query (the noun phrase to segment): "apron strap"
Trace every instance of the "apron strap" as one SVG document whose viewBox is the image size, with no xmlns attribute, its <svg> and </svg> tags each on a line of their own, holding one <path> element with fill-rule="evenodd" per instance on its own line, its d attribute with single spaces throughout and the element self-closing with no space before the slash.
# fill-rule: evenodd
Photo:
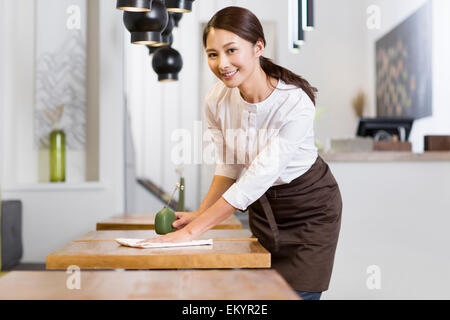
<svg viewBox="0 0 450 320">
<path fill-rule="evenodd" d="M 260 198 L 260 202 L 262 206 L 264 212 L 266 216 L 273 234 L 275 250 L 275 252 L 277 252 L 279 248 L 279 232 L 275 219 L 274 215 L 269 202 L 265 194 Z"/>
</svg>

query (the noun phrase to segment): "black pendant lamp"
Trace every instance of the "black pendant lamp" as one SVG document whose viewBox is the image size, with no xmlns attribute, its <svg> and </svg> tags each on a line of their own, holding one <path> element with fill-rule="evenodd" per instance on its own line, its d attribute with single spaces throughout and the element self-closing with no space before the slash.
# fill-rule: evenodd
<svg viewBox="0 0 450 320">
<path fill-rule="evenodd" d="M 165 46 L 172 45 L 173 41 L 172 31 L 174 27 L 174 20 L 170 13 L 169 12 L 168 21 L 166 27 L 161 34 L 161 41 L 153 44 L 147 45 L 147 47 L 155 47 L 155 49 L 149 50 L 150 55 L 152 55 L 156 50 L 159 47 Z"/>
<path fill-rule="evenodd" d="M 163 46 L 168 45 L 170 41 L 170 37 L 172 36 L 172 32 L 174 28 L 175 24 L 173 15 L 169 12 L 168 22 L 166 27 L 161 34 L 162 36 L 162 42 L 161 46 Z"/>
<path fill-rule="evenodd" d="M 117 0 L 116 4 L 116 8 L 120 10 L 128 11 L 133 12 L 147 12 L 151 10 L 152 0 Z"/>
<path fill-rule="evenodd" d="M 174 12 L 170 12 L 171 16 L 172 15 L 174 19 L 174 25 L 175 23 L 174 27 L 177 28 L 179 27 L 179 22 L 181 19 L 183 15 L 183 13 Z"/>
<path fill-rule="evenodd" d="M 164 46 L 172 46 L 173 42 L 173 36 L 174 35 L 170 34 L 168 42 L 170 42 L 166 45 L 159 46 L 155 46 L 147 45 L 147 46 L 149 53 L 150 56 L 153 56 L 156 51 L 160 48 Z"/>
<path fill-rule="evenodd" d="M 152 62 L 152 66 L 154 70 L 158 75 L 158 81 L 178 81 L 178 73 L 181 71 L 183 64 L 182 58 L 178 51 L 168 46 L 164 47 L 158 48 L 154 54 Z"/>
<path fill-rule="evenodd" d="M 304 1 L 303 16 L 304 30 L 309 31 L 314 30 L 314 0 L 302 0 Z"/>
<path fill-rule="evenodd" d="M 136 44 L 140 44 L 151 45 L 162 42 L 161 32 L 166 28 L 168 21 L 168 14 L 166 8 L 162 2 L 157 0 L 153 0 L 152 5 L 152 10 L 148 12 L 131 12 L 125 11 L 123 15 L 123 19 L 125 26 L 131 33 L 131 43 Z"/>
<path fill-rule="evenodd" d="M 183 13 L 187 13 L 192 11 L 192 5 L 194 1 L 195 0 L 166 0 L 166 6 L 168 11 L 172 12 Z"/>
</svg>

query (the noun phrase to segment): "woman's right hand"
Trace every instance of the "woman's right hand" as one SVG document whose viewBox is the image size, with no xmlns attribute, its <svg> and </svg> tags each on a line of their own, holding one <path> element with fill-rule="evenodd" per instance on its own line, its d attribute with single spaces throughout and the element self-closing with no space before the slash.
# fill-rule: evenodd
<svg viewBox="0 0 450 320">
<path fill-rule="evenodd" d="M 175 212 L 175 214 L 177 218 L 177 220 L 173 222 L 172 226 L 178 230 L 182 229 L 184 227 L 192 221 L 199 216 L 200 213 L 196 211 L 194 212 Z"/>
</svg>

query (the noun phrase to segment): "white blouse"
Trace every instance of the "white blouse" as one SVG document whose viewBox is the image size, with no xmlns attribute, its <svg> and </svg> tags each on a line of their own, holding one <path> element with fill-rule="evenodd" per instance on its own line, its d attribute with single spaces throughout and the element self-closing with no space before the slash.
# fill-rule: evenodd
<svg viewBox="0 0 450 320">
<path fill-rule="evenodd" d="M 318 154 L 315 145 L 313 122 L 315 114 L 315 107 L 311 100 L 303 90 L 292 85 L 287 85 L 280 79 L 276 88 L 266 100 L 258 103 L 248 103 L 242 97 L 238 88 L 228 88 L 220 81 L 210 90 L 206 99 L 205 117 L 216 149 L 217 162 L 214 174 L 224 176 L 238 180 L 222 195 L 224 199 L 232 206 L 243 211 L 250 205 L 261 197 L 271 186 L 289 183 L 306 172 L 316 161 Z"/>
</svg>

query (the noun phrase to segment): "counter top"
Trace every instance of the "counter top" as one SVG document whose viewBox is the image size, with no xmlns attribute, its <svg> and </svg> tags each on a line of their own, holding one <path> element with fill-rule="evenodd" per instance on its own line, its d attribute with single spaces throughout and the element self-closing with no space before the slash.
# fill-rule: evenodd
<svg viewBox="0 0 450 320">
<path fill-rule="evenodd" d="M 102 221 L 97 223 L 97 230 L 150 230 L 155 229 L 154 222 L 156 214 L 154 213 L 148 213 L 146 214 L 131 214 L 111 217 Z M 223 221 L 212 228 L 213 229 L 241 229 L 243 228 L 242 224 L 238 218 L 233 214 L 227 218 Z"/>
<path fill-rule="evenodd" d="M 399 162 L 403 161 L 412 162 L 450 162 L 450 152 L 427 152 L 421 153 L 401 152 L 379 151 L 375 151 L 373 152 L 357 152 L 335 153 L 324 153 L 319 155 L 327 162 Z"/>
<path fill-rule="evenodd" d="M 43 272 L 39 271 L 13 271 L 0 279 L 0 300 L 6 299 L 33 300 L 80 300 L 132 300 L 214 300 L 218 299 L 231 300 L 300 300 L 300 298 L 283 278 L 274 270 L 176 270 L 170 271 L 80 271 L 80 282 L 81 290 L 69 290 L 66 285 L 69 275 L 64 271 Z"/>
<path fill-rule="evenodd" d="M 90 241 L 82 242 L 74 241 L 60 249 L 48 255 L 46 259 L 46 269 L 67 269 L 70 265 L 75 265 L 82 269 L 204 269 L 267 268 L 271 268 L 271 254 L 257 241 L 246 241 L 215 241 L 212 246 L 201 246 L 147 249 L 124 247 L 113 241 Z"/>
</svg>

